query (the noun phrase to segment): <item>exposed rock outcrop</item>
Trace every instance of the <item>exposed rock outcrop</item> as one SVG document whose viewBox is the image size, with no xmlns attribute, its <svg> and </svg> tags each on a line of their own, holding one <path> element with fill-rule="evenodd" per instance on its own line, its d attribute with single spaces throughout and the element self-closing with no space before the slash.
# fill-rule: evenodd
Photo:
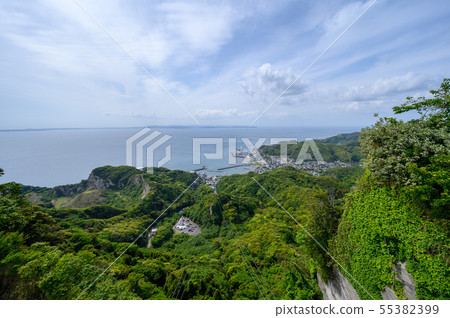
<svg viewBox="0 0 450 318">
<path fill-rule="evenodd" d="M 320 290 L 322 291 L 324 301 L 325 300 L 358 300 L 360 299 L 356 290 L 351 284 L 342 274 L 338 269 L 333 272 L 335 273 L 334 278 L 328 280 L 327 284 L 323 281 L 319 273 L 317 275 Z"/>
<path fill-rule="evenodd" d="M 81 193 L 87 190 L 102 190 L 110 188 L 116 186 L 112 181 L 108 179 L 104 179 L 98 176 L 91 172 L 87 180 L 84 180 L 79 183 L 75 184 L 64 185 L 53 187 L 53 191 L 57 196 L 72 197 Z"/>
<path fill-rule="evenodd" d="M 86 182 L 82 182 L 78 184 L 67 185 L 57 186 L 53 188 L 53 193 L 59 196 L 71 197 L 76 195 L 86 190 L 87 189 Z"/>
<path fill-rule="evenodd" d="M 396 273 L 395 278 L 402 284 L 404 292 L 403 296 L 410 300 L 415 300 L 416 298 L 415 282 L 411 274 L 406 271 L 406 263 L 399 262 L 395 265 L 394 269 Z M 395 293 L 395 292 L 390 286 L 386 286 L 385 290 L 381 292 L 382 298 L 385 300 L 397 300 L 399 299 Z"/>
<path fill-rule="evenodd" d="M 335 269 L 335 273 L 334 278 L 328 280 L 328 284 L 324 282 L 319 273 L 317 275 L 319 286 L 325 300 L 355 300 L 360 299 L 358 294 L 347 278 L 343 276 L 339 270 Z M 403 296 L 409 300 L 415 300 L 416 298 L 415 282 L 411 274 L 406 271 L 406 263 L 399 262 L 394 266 L 395 277 L 402 285 L 404 292 Z M 381 295 L 384 300 L 397 300 L 399 299 L 391 286 L 386 286 L 385 290 L 381 292 Z"/>
<path fill-rule="evenodd" d="M 141 176 L 143 187 L 143 192 L 141 196 L 141 199 L 143 199 L 149 194 L 151 189 L 150 185 L 146 182 L 145 181 L 143 177 L 142 178 L 142 174 Z"/>
<path fill-rule="evenodd" d="M 395 294 L 395 291 L 391 288 L 388 286 L 386 286 L 384 291 L 381 291 L 381 295 L 384 301 L 385 300 L 398 300 L 398 298 Z"/>
<path fill-rule="evenodd" d="M 89 176 L 89 178 L 87 180 L 87 188 L 92 188 L 100 190 L 103 190 L 112 187 L 116 186 L 115 185 L 111 180 L 107 179 L 103 179 L 100 177 L 93 174 L 95 173 L 91 173 Z"/>
</svg>

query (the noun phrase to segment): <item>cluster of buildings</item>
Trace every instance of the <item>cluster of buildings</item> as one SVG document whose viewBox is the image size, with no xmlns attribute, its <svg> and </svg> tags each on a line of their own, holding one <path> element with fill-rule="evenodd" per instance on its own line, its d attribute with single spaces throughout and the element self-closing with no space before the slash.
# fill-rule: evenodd
<svg viewBox="0 0 450 318">
<path fill-rule="evenodd" d="M 346 163 L 338 161 L 332 162 L 305 161 L 301 164 L 297 163 L 295 159 L 291 158 L 287 158 L 283 163 L 280 157 L 274 156 L 264 156 L 265 163 L 261 164 L 256 158 L 252 157 L 251 163 L 252 167 L 249 171 L 253 171 L 256 173 L 262 173 L 268 171 L 274 170 L 281 167 L 290 166 L 294 167 L 316 176 L 320 176 L 320 173 L 329 169 L 337 167 L 349 167 L 355 164 L 350 163 Z M 207 185 L 216 191 L 218 182 L 223 175 L 211 175 L 204 172 L 195 171 L 203 181 L 203 183 Z M 209 170 L 205 167 L 204 167 L 206 171 Z M 243 155 L 241 152 L 239 155 Z"/>
<path fill-rule="evenodd" d="M 215 175 L 211 175 L 204 173 L 198 173 L 198 174 L 201 178 L 203 181 L 203 183 L 207 185 L 216 191 L 217 187 L 217 184 L 221 177 L 222 176 Z"/>
<path fill-rule="evenodd" d="M 329 169 L 339 167 L 349 167 L 353 165 L 350 163 L 346 163 L 338 161 L 332 162 L 327 162 L 319 163 L 316 161 L 306 161 L 299 165 L 295 165 L 297 168 L 303 170 L 316 176 L 320 176 L 320 172 L 326 171 Z"/>
<path fill-rule="evenodd" d="M 188 218 L 184 216 L 181 216 L 181 217 L 173 227 L 174 232 L 180 232 L 191 235 L 197 235 L 201 232 L 199 226 L 192 221 Z"/>
<path fill-rule="evenodd" d="M 293 158 L 287 158 L 287 162 L 282 162 L 280 157 L 272 156 L 266 156 L 264 159 L 267 164 L 257 166 L 253 171 L 257 173 L 261 173 L 272 170 L 282 167 L 287 166 L 292 166 L 296 168 L 304 171 L 316 176 L 319 176 L 321 172 L 326 171 L 329 169 L 337 167 L 349 167 L 353 165 L 352 163 L 346 163 L 338 161 L 332 162 L 305 161 L 301 164 L 297 163 Z"/>
</svg>

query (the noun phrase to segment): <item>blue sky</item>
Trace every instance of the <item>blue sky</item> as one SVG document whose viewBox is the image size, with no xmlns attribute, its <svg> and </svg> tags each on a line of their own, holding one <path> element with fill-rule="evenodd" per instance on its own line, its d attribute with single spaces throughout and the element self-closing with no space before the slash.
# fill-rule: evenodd
<svg viewBox="0 0 450 318">
<path fill-rule="evenodd" d="M 423 96 L 429 90 L 438 87 L 443 78 L 450 76 L 450 6 L 444 1 L 397 1 L 379 0 L 305 72 L 307 67 L 374 1 L 161 1 L 94 1 L 78 0 L 79 4 L 90 14 L 202 125 L 250 125 L 298 76 L 303 75 L 274 105 L 255 122 L 256 126 L 364 126 L 374 122 L 373 113 L 391 116 L 390 107 L 403 103 L 406 96 Z M 110 127 L 172 125 L 197 125 L 194 121 L 146 74 L 72 0 L 39 0 L 35 1 L 0 1 L 0 129 L 75 127 Z"/>
</svg>

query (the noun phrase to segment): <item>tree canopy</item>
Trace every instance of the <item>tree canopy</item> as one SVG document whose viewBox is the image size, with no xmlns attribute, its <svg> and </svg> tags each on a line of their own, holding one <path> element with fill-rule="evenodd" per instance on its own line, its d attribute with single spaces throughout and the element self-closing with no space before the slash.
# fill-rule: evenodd
<svg viewBox="0 0 450 318">
<path fill-rule="evenodd" d="M 394 118 L 380 118 L 373 126 L 363 129 L 360 134 L 351 134 L 332 137 L 318 144 L 329 158 L 345 158 L 351 161 L 364 158 L 364 167 L 332 168 L 318 177 L 292 167 L 285 167 L 259 174 L 252 172 L 222 177 L 215 191 L 205 184 L 193 183 L 197 175 L 186 172 L 155 167 L 153 176 L 133 167 L 101 167 L 94 169 L 89 178 L 77 184 L 50 188 L 28 187 L 12 182 L 0 185 L 0 299 L 7 299 L 240 299 L 322 299 L 317 273 L 326 281 L 331 280 L 338 269 L 353 284 L 361 298 L 381 298 L 381 293 L 388 285 L 400 299 L 407 297 L 396 272 L 397 264 L 403 262 L 414 280 L 418 299 L 450 299 L 449 241 L 450 179 L 450 128 L 448 124 L 448 101 L 450 81 L 445 78 L 439 90 L 430 91 L 432 98 L 407 99 L 406 103 L 393 108 L 396 114 L 411 111 L 420 112 L 420 118 L 404 122 Z M 174 232 L 172 228 L 182 215 L 201 226 L 201 234 L 194 236 Z M 157 231 L 151 240 L 151 248 L 147 248 L 149 224 Z M 294 155 L 299 145 L 291 145 L 290 154 Z M 275 147 L 266 147 L 267 153 L 275 153 Z"/>
</svg>

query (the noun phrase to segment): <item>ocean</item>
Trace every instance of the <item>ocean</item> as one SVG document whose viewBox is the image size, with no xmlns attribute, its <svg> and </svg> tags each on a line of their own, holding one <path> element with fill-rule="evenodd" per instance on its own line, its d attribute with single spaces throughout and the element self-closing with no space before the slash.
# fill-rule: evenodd
<svg viewBox="0 0 450 318">
<path fill-rule="evenodd" d="M 87 178 L 92 170 L 97 167 L 107 165 L 118 166 L 127 164 L 126 147 L 126 140 L 139 132 L 141 128 L 104 128 L 100 129 L 68 129 L 0 131 L 0 168 L 4 169 L 5 173 L 0 179 L 0 184 L 13 181 L 27 185 L 52 187 L 58 185 L 77 183 Z M 206 166 L 212 174 L 244 173 L 248 167 L 241 167 L 220 171 L 216 169 L 234 165 L 230 164 L 229 141 L 236 141 L 236 147 L 231 147 L 231 152 L 242 147 L 244 151 L 249 151 L 241 138 L 248 138 L 252 144 L 256 144 L 259 138 L 267 138 L 263 144 L 270 144 L 270 138 L 295 138 L 299 141 L 309 138 L 319 139 L 333 136 L 338 134 L 359 131 L 360 127 L 252 127 L 156 127 L 136 140 L 137 143 L 157 130 L 161 134 L 146 145 L 151 146 L 154 142 L 168 140 L 155 149 L 153 162 L 157 162 L 165 157 L 170 158 L 162 167 L 189 171 Z M 216 159 L 207 159 L 204 154 L 216 152 L 216 144 L 205 144 L 200 146 L 200 163 L 193 162 L 193 142 L 194 138 L 212 138 L 208 139 L 196 139 L 203 143 L 218 142 L 223 150 L 223 155 Z M 134 142 L 131 153 L 132 165 L 136 166 L 137 146 Z M 147 162 L 146 151 L 142 151 L 142 163 Z M 236 158 L 237 165 L 243 158 Z M 223 140 L 222 148 L 218 140 Z"/>
</svg>

